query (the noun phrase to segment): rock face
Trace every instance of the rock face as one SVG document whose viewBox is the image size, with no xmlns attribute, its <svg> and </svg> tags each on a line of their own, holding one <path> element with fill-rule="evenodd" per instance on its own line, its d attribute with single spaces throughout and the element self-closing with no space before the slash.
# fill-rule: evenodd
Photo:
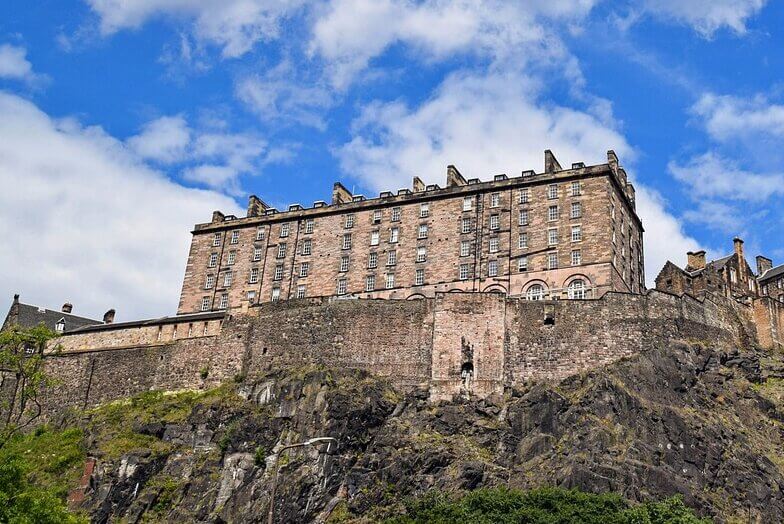
<svg viewBox="0 0 784 524">
<path fill-rule="evenodd" d="M 402 500 L 430 489 L 465 490 L 502 484 L 523 488 L 553 485 L 597 492 L 616 491 L 633 501 L 679 494 L 700 513 L 724 521 L 735 518 L 761 522 L 784 521 L 784 413 L 782 409 L 784 366 L 781 358 L 755 351 L 722 353 L 702 346 L 682 344 L 659 348 L 557 384 L 535 383 L 525 390 L 507 391 L 500 402 L 460 400 L 432 405 L 423 391 L 401 396 L 386 383 L 359 371 L 285 370 L 226 387 L 226 395 L 218 401 L 196 402 L 181 422 L 140 424 L 132 430 L 148 439 L 153 449 L 138 449 L 113 458 L 91 449 L 98 461 L 82 506 L 97 523 L 121 518 L 128 521 L 265 522 L 278 452 L 283 446 L 323 435 L 337 438 L 339 446 L 321 444 L 284 451 L 279 457 L 274 522 L 306 522 L 332 519 L 372 521 L 400 510 Z"/>
</svg>

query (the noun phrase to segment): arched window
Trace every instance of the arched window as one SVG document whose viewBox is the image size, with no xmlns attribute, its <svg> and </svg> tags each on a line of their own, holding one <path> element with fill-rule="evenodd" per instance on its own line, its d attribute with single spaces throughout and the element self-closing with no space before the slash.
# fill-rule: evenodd
<svg viewBox="0 0 784 524">
<path fill-rule="evenodd" d="M 527 291 L 526 296 L 528 300 L 543 300 L 544 296 L 544 287 L 540 284 L 535 284 L 530 286 Z"/>
<path fill-rule="evenodd" d="M 574 300 L 580 300 L 585 299 L 586 295 L 585 282 L 581 279 L 574 279 L 568 286 L 568 298 Z"/>
</svg>

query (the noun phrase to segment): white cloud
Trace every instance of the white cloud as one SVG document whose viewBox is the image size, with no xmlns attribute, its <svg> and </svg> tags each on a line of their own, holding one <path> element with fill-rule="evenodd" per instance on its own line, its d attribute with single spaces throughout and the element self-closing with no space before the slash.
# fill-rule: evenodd
<svg viewBox="0 0 784 524">
<path fill-rule="evenodd" d="M 747 20 L 757 14 L 766 4 L 767 0 L 642 0 L 642 5 L 645 10 L 656 16 L 691 26 L 704 37 L 712 37 L 716 31 L 725 27 L 739 34 L 745 33 Z"/>
<path fill-rule="evenodd" d="M 784 105 L 771 103 L 766 97 L 759 95 L 747 99 L 728 95 L 721 96 L 709 93 L 703 95 L 692 108 L 692 113 L 700 118 L 700 124 L 704 126 L 709 135 L 715 140 L 722 142 L 730 142 L 740 139 L 757 139 L 762 136 L 773 137 L 779 139 L 784 138 Z"/>
<path fill-rule="evenodd" d="M 85 0 L 100 19 L 100 29 L 103 34 L 108 35 L 124 29 L 136 29 L 152 18 L 167 17 L 187 20 L 192 26 L 192 34 L 199 40 L 221 47 L 223 57 L 239 57 L 250 51 L 255 44 L 261 41 L 274 39 L 278 37 L 282 21 L 304 5 L 306 0 Z"/>
<path fill-rule="evenodd" d="M 148 160 L 180 167 L 186 179 L 212 188 L 226 191 L 232 194 L 241 194 L 239 179 L 241 175 L 253 175 L 258 173 L 264 165 L 287 160 L 281 153 L 281 149 L 269 149 L 267 141 L 254 133 L 232 133 L 227 131 L 228 125 L 223 121 L 209 121 L 207 129 L 192 129 L 183 115 L 160 117 L 145 124 L 140 134 L 131 137 L 125 142 L 139 157 Z"/>
<path fill-rule="evenodd" d="M 448 77 L 432 98 L 413 109 L 401 102 L 375 103 L 366 108 L 354 124 L 352 140 L 336 151 L 343 170 L 374 190 L 407 187 L 413 174 L 443 185 L 446 165 L 455 164 L 465 176 L 486 179 L 499 172 L 515 176 L 523 169 L 543 170 L 543 149 L 552 149 L 565 167 L 579 160 L 591 165 L 606 162 L 605 151 L 613 148 L 626 163 L 634 160 L 635 152 L 618 130 L 587 112 L 546 104 L 538 100 L 536 85 L 520 74 L 479 75 L 460 73 Z M 693 248 L 698 244 L 684 233 L 677 219 L 669 213 L 661 196 L 638 184 L 638 210 L 647 230 L 645 237 L 646 264 L 650 284 L 667 258 Z"/>
<path fill-rule="evenodd" d="M 8 44 L 0 45 L 0 78 L 3 78 L 16 80 L 31 81 L 35 80 L 37 76 L 34 72 L 31 64 L 26 57 L 26 49 Z"/>
<path fill-rule="evenodd" d="M 254 112 L 266 121 L 282 121 L 303 124 L 323 131 L 326 127 L 322 114 L 333 102 L 333 96 L 328 88 L 317 84 L 312 86 L 296 78 L 294 69 L 289 61 L 285 61 L 263 75 L 248 76 L 239 80 L 235 87 L 236 96 Z"/>
<path fill-rule="evenodd" d="M 326 11 L 316 21 L 310 46 L 311 53 L 326 59 L 334 86 L 345 88 L 359 72 L 368 67 L 370 61 L 398 42 L 406 44 L 427 59 L 439 60 L 457 53 L 467 53 L 489 58 L 496 62 L 513 61 L 518 65 L 557 52 L 561 54 L 560 41 L 551 29 L 541 24 L 539 18 L 575 20 L 586 15 L 598 0 L 570 0 L 511 2 L 494 0 L 445 2 L 438 0 L 415 2 L 404 0 L 333 0 Z"/>
<path fill-rule="evenodd" d="M 1 295 L 9 298 L 15 292 L 20 292 L 24 301 L 56 308 L 68 299 L 75 304 L 75 313 L 99 318 L 110 306 L 118 309 L 118 320 L 172 314 L 176 309 L 193 224 L 208 221 L 212 210 L 219 209 L 229 213 L 241 212 L 234 200 L 214 192 L 187 188 L 172 182 L 161 173 L 145 165 L 133 151 L 98 127 L 83 127 L 74 119 L 54 120 L 31 103 L 17 96 L 0 91 L 0 235 L 5 241 L 0 253 Z"/>
<path fill-rule="evenodd" d="M 142 132 L 128 140 L 128 145 L 141 157 L 165 163 L 172 163 L 182 160 L 185 156 L 191 140 L 191 131 L 185 118 L 181 115 L 165 116 L 149 122 L 143 126 Z"/>
<path fill-rule="evenodd" d="M 773 196 L 784 195 L 784 174 L 778 173 L 771 173 L 759 174 L 743 170 L 732 160 L 720 156 L 712 152 L 708 152 L 690 159 L 684 164 L 673 162 L 668 163 L 668 169 L 675 178 L 689 185 L 691 195 L 696 198 L 718 198 L 758 202 L 762 202 Z"/>
</svg>

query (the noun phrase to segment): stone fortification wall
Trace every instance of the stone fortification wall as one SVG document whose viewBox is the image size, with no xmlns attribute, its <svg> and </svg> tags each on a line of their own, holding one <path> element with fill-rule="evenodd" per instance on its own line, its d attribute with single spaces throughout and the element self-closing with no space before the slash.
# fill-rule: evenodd
<svg viewBox="0 0 784 524">
<path fill-rule="evenodd" d="M 83 408 L 152 389 L 193 389 L 209 387 L 232 378 L 279 367 L 317 364 L 333 367 L 361 368 L 386 377 L 401 387 L 429 386 L 433 399 L 450 398 L 458 393 L 489 397 L 532 380 L 557 380 L 679 339 L 701 340 L 724 349 L 757 342 L 751 309 L 718 296 L 704 301 L 653 291 L 645 295 L 610 293 L 598 300 L 534 302 L 493 294 L 459 293 L 439 294 L 435 299 L 409 300 L 357 300 L 313 299 L 258 306 L 243 314 L 225 318 L 219 334 L 123 348 L 71 350 L 45 359 L 47 370 L 59 383 L 45 396 L 45 409 L 51 414 L 70 406 Z M 106 347 L 104 331 L 95 344 Z M 90 343 L 80 335 L 79 348 Z M 784 325 L 781 309 L 777 310 L 779 324 Z M 71 345 L 65 335 L 63 346 Z"/>
<path fill-rule="evenodd" d="M 759 342 L 763 347 L 772 348 L 784 349 L 784 302 L 768 297 L 761 297 L 754 301 L 753 311 L 755 322 L 758 327 L 758 336 Z"/>
</svg>

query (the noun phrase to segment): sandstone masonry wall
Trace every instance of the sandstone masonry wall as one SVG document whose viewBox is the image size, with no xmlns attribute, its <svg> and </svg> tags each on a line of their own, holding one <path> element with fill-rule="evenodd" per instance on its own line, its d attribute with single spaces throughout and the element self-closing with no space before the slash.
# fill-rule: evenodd
<svg viewBox="0 0 784 524">
<path fill-rule="evenodd" d="M 315 364 L 331 367 L 361 368 L 388 378 L 402 388 L 429 386 L 432 399 L 446 399 L 458 394 L 490 396 L 533 380 L 558 380 L 676 340 L 699 340 L 721 348 L 741 347 L 759 341 L 763 346 L 781 338 L 784 310 L 771 300 L 768 308 L 749 308 L 726 298 L 708 296 L 704 301 L 652 291 L 645 295 L 609 293 L 597 300 L 527 301 L 497 294 L 443 293 L 433 299 L 383 300 L 305 299 L 257 306 L 244 313 L 225 318 L 219 334 L 130 347 L 105 348 L 107 333 L 113 332 L 123 341 L 134 335 L 117 330 L 102 332 L 93 343 L 100 348 L 71 350 L 45 358 L 46 371 L 58 382 L 43 398 L 47 417 L 70 407 L 83 408 L 153 389 L 170 390 L 207 388 L 233 378 L 274 368 Z M 67 335 L 60 339 L 66 347 L 85 347 L 90 341 L 81 333 L 78 344 L 69 342 Z M 772 329 L 756 331 L 754 321 L 771 320 Z M 6 381 L 1 390 L 6 391 L 11 383 Z"/>
</svg>

